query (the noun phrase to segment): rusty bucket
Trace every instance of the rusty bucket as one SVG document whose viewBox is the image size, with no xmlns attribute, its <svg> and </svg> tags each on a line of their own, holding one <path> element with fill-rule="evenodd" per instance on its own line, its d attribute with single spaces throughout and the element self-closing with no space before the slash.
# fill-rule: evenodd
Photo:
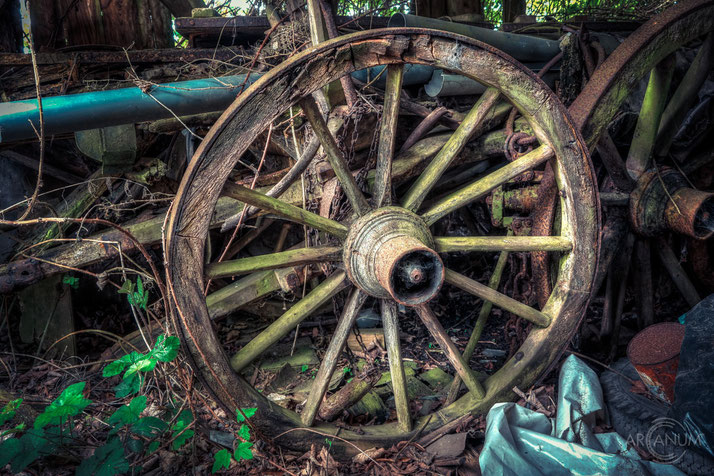
<svg viewBox="0 0 714 476">
<path fill-rule="evenodd" d="M 653 324 L 639 332 L 630 342 L 627 349 L 627 356 L 631 363 L 650 392 L 658 398 L 671 405 L 674 400 L 674 386 L 678 367 L 680 351 L 686 328 L 682 324 L 671 322 Z"/>
</svg>

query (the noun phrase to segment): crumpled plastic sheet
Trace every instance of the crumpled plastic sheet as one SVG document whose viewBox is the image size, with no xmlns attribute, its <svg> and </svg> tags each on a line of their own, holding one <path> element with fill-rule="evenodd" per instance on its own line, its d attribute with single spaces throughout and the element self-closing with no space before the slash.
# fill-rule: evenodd
<svg viewBox="0 0 714 476">
<path fill-rule="evenodd" d="M 634 448 L 629 448 L 625 439 L 615 432 L 595 434 L 592 430 L 597 418 L 605 418 L 605 403 L 598 378 L 594 371 L 574 355 L 570 355 L 565 361 L 559 374 L 557 412 L 556 418 L 551 419 L 542 414 L 512 403 L 500 403 L 493 406 L 488 414 L 484 446 L 479 459 L 481 470 L 485 476 L 511 475 L 516 476 L 531 475 L 535 476 L 584 475 L 632 475 L 679 476 L 685 474 L 673 466 L 642 460 Z"/>
</svg>

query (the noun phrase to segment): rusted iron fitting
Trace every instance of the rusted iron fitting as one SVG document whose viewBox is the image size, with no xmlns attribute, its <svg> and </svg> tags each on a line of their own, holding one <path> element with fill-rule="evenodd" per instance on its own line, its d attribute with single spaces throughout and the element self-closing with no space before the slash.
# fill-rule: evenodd
<svg viewBox="0 0 714 476">
<path fill-rule="evenodd" d="M 401 304 L 413 306 L 431 300 L 438 292 L 444 280 L 444 265 L 434 248 L 434 241 L 425 222 L 418 216 L 401 208 L 393 207 L 385 207 L 364 215 L 352 224 L 344 249 L 344 261 L 348 275 L 354 284 L 372 296 L 383 298 L 392 298 Z"/>
<path fill-rule="evenodd" d="M 514 188 L 506 190 L 502 187 L 498 187 L 486 198 L 486 202 L 491 209 L 492 225 L 499 227 L 504 226 L 504 219 L 506 210 L 521 213 L 529 213 L 537 207 L 538 203 L 538 185 L 533 185 L 529 186 Z"/>
<path fill-rule="evenodd" d="M 630 198 L 630 219 L 635 230 L 640 234 L 647 236 L 656 236 L 664 231 L 669 230 L 698 239 L 706 239 L 714 235 L 714 193 L 704 192 L 688 187 L 685 178 L 676 170 L 668 168 L 660 169 L 646 172 L 639 180 L 637 185 Z"/>
</svg>

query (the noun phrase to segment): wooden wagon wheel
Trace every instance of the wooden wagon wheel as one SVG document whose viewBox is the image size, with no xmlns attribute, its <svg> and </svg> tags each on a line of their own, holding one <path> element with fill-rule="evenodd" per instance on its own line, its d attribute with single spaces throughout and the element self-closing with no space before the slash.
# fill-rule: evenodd
<svg viewBox="0 0 714 476">
<path fill-rule="evenodd" d="M 652 296 L 653 292 L 651 254 L 655 252 L 689 306 L 694 306 L 700 299 L 696 288 L 688 278 L 671 248 L 662 238 L 669 232 L 687 235 L 692 240 L 702 240 L 712 236 L 714 197 L 709 194 L 691 189 L 679 172 L 660 167 L 669 161 L 668 154 L 672 141 L 688 111 L 696 104 L 698 92 L 714 63 L 714 0 L 694 0 L 677 3 L 646 23 L 627 38 L 595 71 L 569 110 L 589 147 L 598 151 L 596 159 L 602 163 L 610 178 L 607 190 L 601 190 L 608 211 L 603 230 L 603 249 L 599 271 L 595 279 L 594 292 L 599 288 L 612 265 L 614 273 L 608 280 L 608 294 L 617 293 L 612 288 L 617 283 L 624 287 L 634 242 L 633 264 L 642 325 L 652 324 L 654 318 Z M 628 98 L 648 75 L 649 80 L 630 148 L 621 156 L 607 129 Z M 674 67 L 672 54 L 682 47 L 698 40 L 702 41 L 695 58 L 676 89 L 670 88 Z M 540 301 L 547 299 L 551 291 L 548 257 L 541 253 L 533 253 L 534 275 L 541 277 L 533 282 Z M 544 206 L 537 210 L 533 229 L 533 235 L 548 234 L 554 214 L 555 206 Z M 610 333 L 614 313 L 620 314 L 610 305 L 606 305 L 602 332 Z M 691 164 L 683 164 L 684 170 L 702 166 L 711 161 L 693 159 Z M 546 203 L 553 192 L 540 198 Z M 685 209 L 691 213 L 681 213 Z"/>
<path fill-rule="evenodd" d="M 511 399 L 513 386 L 527 388 L 558 356 L 574 332 L 589 297 L 598 246 L 598 203 L 587 149 L 562 104 L 536 76 L 508 56 L 480 42 L 444 32 L 408 28 L 361 32 L 331 40 L 304 52 L 266 74 L 236 100 L 209 132 L 187 168 L 168 218 L 165 243 L 167 275 L 178 325 L 197 372 L 229 413 L 239 408 L 259 407 L 254 424 L 266 437 L 279 437 L 277 444 L 304 449 L 335 434 L 361 448 L 389 445 L 439 427 L 467 413 L 485 413 L 495 402 Z M 292 105 L 300 105 L 318 138 L 353 210 L 353 217 L 340 223 L 226 181 L 241 155 L 263 130 Z M 490 86 L 437 155 L 402 197 L 392 197 L 391 168 L 403 68 L 406 63 L 427 65 L 459 73 Z M 379 297 L 394 391 L 397 421 L 350 430 L 314 420 L 335 366 L 360 307 L 367 296 Z M 229 360 L 212 326 L 203 291 L 206 278 L 323 261 L 334 262 L 337 269 Z M 486 195 L 497 186 L 548 161 L 555 171 L 563 210 L 559 235 L 538 238 L 486 236 L 454 237 L 432 235 L 430 227 L 445 216 Z M 279 407 L 254 389 L 237 372 L 289 332 L 321 304 L 348 287 L 349 295 L 301 414 Z M 376 65 L 389 65 L 373 189 L 368 196 L 359 188 L 310 93 L 346 74 Z M 533 329 L 515 355 L 483 382 L 477 379 L 427 304 L 437 294 L 444 281 L 534 323 Z M 331 235 L 334 245 L 319 248 L 301 249 L 227 262 L 205 271 L 203 256 L 211 218 L 222 191 L 251 206 Z M 433 414 L 416 419 L 409 413 L 405 378 L 400 351 L 397 302 L 414 308 L 469 390 L 464 396 Z M 540 145 L 529 153 L 442 197 L 429 196 L 433 187 L 487 116 L 498 97 L 510 101 L 529 123 Z M 560 267 L 555 289 L 542 310 L 532 308 L 452 270 L 445 269 L 440 253 L 499 251 L 545 251 L 560 255 Z M 333 451 L 354 452 L 352 447 L 334 439 Z"/>
</svg>

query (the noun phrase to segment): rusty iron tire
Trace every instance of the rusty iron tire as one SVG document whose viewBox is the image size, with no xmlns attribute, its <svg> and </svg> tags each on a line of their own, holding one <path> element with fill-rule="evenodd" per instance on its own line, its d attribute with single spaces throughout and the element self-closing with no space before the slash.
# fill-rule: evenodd
<svg viewBox="0 0 714 476">
<path fill-rule="evenodd" d="M 405 28 L 361 32 L 331 40 L 297 55 L 266 74 L 238 98 L 213 126 L 190 162 L 168 216 L 165 245 L 167 280 L 173 306 L 173 315 L 196 373 L 229 414 L 235 414 L 237 408 L 258 407 L 258 413 L 252 422 L 261 437 L 290 448 L 305 450 L 312 444 L 323 444 L 327 435 L 340 435 L 332 444 L 332 450 L 338 457 L 353 454 L 357 449 L 391 445 L 434 430 L 468 413 L 484 414 L 494 403 L 513 399 L 512 387 L 528 388 L 560 354 L 571 338 L 588 302 L 595 270 L 595 252 L 598 248 L 599 211 L 597 194 L 587 148 L 568 112 L 550 89 L 530 71 L 508 56 L 480 42 L 454 34 L 421 29 Z M 539 141 L 554 150 L 560 201 L 564 204 L 562 236 L 570 241 L 571 252 L 563 252 L 558 281 L 542 312 L 550 318 L 549 326 L 532 330 L 514 356 L 484 382 L 485 396 L 479 399 L 471 392 L 431 415 L 417 419 L 410 431 L 404 431 L 394 422 L 351 430 L 320 422 L 306 430 L 299 415 L 268 400 L 235 372 L 212 326 L 204 296 L 204 248 L 213 211 L 225 182 L 237 161 L 264 128 L 290 106 L 322 86 L 356 70 L 382 64 L 424 64 L 459 73 L 496 88 L 518 108 L 531 124 Z"/>
</svg>

